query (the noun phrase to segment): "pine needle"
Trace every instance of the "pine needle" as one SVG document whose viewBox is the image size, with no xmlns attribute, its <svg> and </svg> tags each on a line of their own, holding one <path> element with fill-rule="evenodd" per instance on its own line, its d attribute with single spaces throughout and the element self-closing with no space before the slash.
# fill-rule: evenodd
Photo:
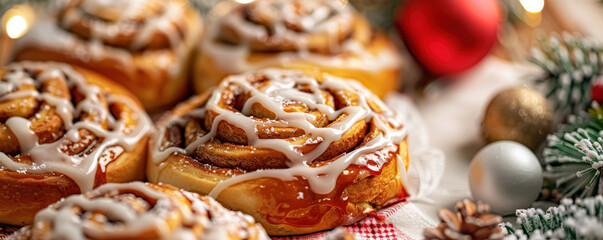
<svg viewBox="0 0 603 240">
<path fill-rule="evenodd" d="M 530 61 L 541 68 L 544 73 L 534 79 L 536 86 L 540 88 L 553 105 L 557 115 L 564 116 L 584 110 L 588 104 L 592 100 L 591 93 L 591 87 L 594 81 L 603 74 L 603 44 L 596 44 L 586 39 L 577 37 L 564 33 L 560 39 L 556 34 L 547 39 L 543 37 L 539 39 L 539 44 L 532 49 L 532 56 Z"/>
<path fill-rule="evenodd" d="M 544 188 L 550 192 L 554 192 L 553 197 L 557 200 L 564 198 L 585 197 L 603 194 L 600 187 L 603 182 L 600 171 L 603 166 L 603 110 L 598 103 L 593 102 L 588 112 L 583 112 L 570 118 L 569 125 L 562 126 L 559 131 L 547 137 L 547 147 L 544 149 L 543 154 L 545 167 L 544 174 L 546 181 Z"/>
<path fill-rule="evenodd" d="M 521 209 L 516 211 L 517 219 L 517 229 L 510 223 L 503 223 L 500 226 L 507 235 L 506 239 L 603 239 L 603 196 L 599 196 L 582 199 L 576 199 L 575 202 L 571 199 L 563 199 L 559 206 L 549 208 L 546 212 L 540 209 L 528 208 L 530 209 Z"/>
</svg>

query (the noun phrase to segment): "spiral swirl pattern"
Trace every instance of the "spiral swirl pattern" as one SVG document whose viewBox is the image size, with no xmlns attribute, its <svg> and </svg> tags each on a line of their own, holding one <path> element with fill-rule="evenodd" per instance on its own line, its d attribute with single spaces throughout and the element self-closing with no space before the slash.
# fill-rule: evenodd
<svg viewBox="0 0 603 240">
<path fill-rule="evenodd" d="M 65 174 L 78 184 L 82 192 L 90 190 L 95 186 L 106 182 L 105 175 L 107 166 L 118 158 L 124 153 L 129 151 L 148 134 L 151 128 L 150 121 L 138 103 L 134 102 L 129 94 L 120 88 L 110 91 L 111 86 L 106 85 L 99 79 L 85 78 L 78 72 L 66 65 L 47 63 L 22 62 L 12 64 L 0 71 L 0 166 L 0 170 L 34 174 L 47 173 Z"/>
<path fill-rule="evenodd" d="M 397 84 L 401 62 L 396 50 L 383 33 L 372 30 L 365 18 L 344 1 L 298 0 L 263 0 L 241 5 L 234 5 L 227 2 L 217 4 L 210 14 L 209 24 L 202 41 L 201 52 L 197 59 L 196 78 L 195 84 L 198 92 L 205 91 L 228 75 L 237 74 L 269 67 L 306 70 L 316 69 L 336 76 L 358 80 L 364 84 L 380 96 L 394 89 Z"/>
<path fill-rule="evenodd" d="M 156 111 L 176 103 L 185 97 L 189 64 L 203 29 L 201 18 L 187 0 L 67 0 L 59 2 L 57 9 L 50 14 L 41 16 L 24 36 L 16 41 L 12 56 L 17 61 L 54 61 L 66 63 L 97 72 L 127 88 L 139 99 L 147 110 Z"/>
<path fill-rule="evenodd" d="M 398 115 L 390 110 L 373 94 L 356 82 L 335 77 L 327 74 L 278 69 L 265 69 L 238 75 L 230 75 L 213 91 L 195 97 L 181 104 L 157 123 L 159 130 L 151 145 L 151 161 L 148 165 L 148 177 L 151 182 L 165 182 L 214 197 L 228 208 L 240 210 L 255 217 L 271 235 L 302 234 L 329 229 L 356 221 L 373 211 L 405 198 L 403 174 L 407 169 L 408 159 L 405 128 Z"/>
<path fill-rule="evenodd" d="M 153 157 L 157 164 L 170 154 L 175 153 L 200 162 L 224 168 L 233 168 L 247 171 L 264 170 L 242 175 L 245 179 L 257 174 L 282 178 L 282 173 L 287 172 L 284 178 L 304 175 L 315 192 L 325 194 L 333 190 L 337 177 L 351 164 L 365 166 L 376 173 L 395 156 L 405 135 L 404 127 L 395 113 L 386 108 L 380 100 L 359 84 L 327 75 L 310 76 L 302 72 L 273 69 L 268 69 L 251 73 L 227 77 L 211 95 L 194 99 L 184 115 L 175 114 L 161 130 L 157 149 Z"/>
<path fill-rule="evenodd" d="M 58 15 L 59 24 L 64 29 L 84 39 L 94 39 L 99 40 L 106 45 L 133 50 L 144 50 L 169 48 L 178 46 L 189 30 L 183 14 L 182 8 L 187 7 L 186 1 L 172 0 L 168 1 L 158 0 L 111 1 L 103 0 L 74 0 L 68 2 L 61 10 Z"/>
<path fill-rule="evenodd" d="M 356 21 L 355 13 L 352 9 L 341 4 L 337 1 L 321 1 L 317 0 L 305 1 L 275 0 L 266 0 L 241 6 L 225 17 L 221 24 L 220 40 L 233 44 L 250 44 L 251 49 L 258 51 L 290 51 L 306 49 L 313 52 L 328 53 L 340 50 L 333 47 L 350 38 L 354 38 L 364 45 L 369 40 L 370 30 L 368 24 L 364 21 Z"/>
<path fill-rule="evenodd" d="M 213 199 L 188 192 L 166 185 L 159 185 L 137 182 L 122 184 L 106 184 L 84 195 L 73 195 L 50 206 L 37 214 L 32 229 L 32 239 L 251 239 L 268 239 L 262 227 L 255 224 L 252 218 L 241 213 L 227 210 Z"/>
</svg>

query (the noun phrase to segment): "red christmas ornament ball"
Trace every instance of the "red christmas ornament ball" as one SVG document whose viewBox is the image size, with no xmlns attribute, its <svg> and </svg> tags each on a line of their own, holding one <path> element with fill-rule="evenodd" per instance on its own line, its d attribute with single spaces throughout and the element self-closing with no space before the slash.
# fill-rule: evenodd
<svg viewBox="0 0 603 240">
<path fill-rule="evenodd" d="M 457 74 L 475 65 L 485 57 L 496 42 L 498 29 L 501 18 L 499 6 L 497 0 L 409 0 L 399 6 L 396 13 L 395 19 L 398 30 L 407 47 L 415 58 L 419 62 L 430 72 L 435 75 L 442 76 Z"/>
<path fill-rule="evenodd" d="M 591 92 L 592 100 L 596 101 L 600 104 L 603 104 L 603 76 L 600 77 L 594 80 L 593 85 L 591 88 Z"/>
</svg>

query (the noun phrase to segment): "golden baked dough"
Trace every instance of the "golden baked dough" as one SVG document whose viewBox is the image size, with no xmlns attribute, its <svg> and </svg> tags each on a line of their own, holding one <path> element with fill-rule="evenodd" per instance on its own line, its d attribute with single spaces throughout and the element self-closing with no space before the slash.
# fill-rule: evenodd
<svg viewBox="0 0 603 240">
<path fill-rule="evenodd" d="M 37 213 L 33 224 L 12 235 L 12 237 L 34 240 L 43 239 L 180 239 L 213 239 L 236 240 L 240 239 L 253 240 L 265 240 L 269 239 L 262 227 L 254 222 L 252 218 L 241 213 L 227 210 L 213 199 L 162 184 L 157 185 L 148 183 L 136 182 L 118 184 L 112 183 L 106 184 L 84 195 L 73 195 L 49 206 Z M 78 219 L 72 222 L 68 219 Z"/>
<path fill-rule="evenodd" d="M 70 195 L 90 190 L 94 187 L 107 182 L 124 182 L 144 179 L 144 172 L 139 170 L 145 165 L 149 134 L 153 126 L 138 100 L 122 87 L 92 72 L 62 64 L 54 63 L 21 62 L 8 65 L 0 70 L 0 197 L 0 223 L 19 225 L 30 224 L 36 212 L 50 204 Z"/>
<path fill-rule="evenodd" d="M 63 3 L 55 15 L 48 17 L 42 17 L 26 35 L 16 41 L 14 60 L 56 61 L 68 63 L 95 71 L 124 86 L 137 96 L 148 110 L 155 111 L 169 106 L 186 97 L 189 92 L 188 80 L 189 63 L 195 46 L 198 42 L 202 28 L 201 18 L 194 8 L 185 0 L 158 0 L 136 1 L 104 0 L 70 0 Z"/>
<path fill-rule="evenodd" d="M 325 72 L 336 76 L 358 80 L 380 97 L 397 88 L 400 78 L 401 61 L 396 49 L 382 32 L 373 31 L 364 17 L 353 9 L 349 4 L 342 6 L 340 1 L 302 0 L 262 0 L 243 5 L 236 5 L 226 2 L 218 4 L 211 13 L 208 28 L 203 38 L 199 54 L 195 64 L 195 86 L 198 93 L 204 92 L 228 75 L 241 73 L 267 67 L 274 67 Z"/>
<path fill-rule="evenodd" d="M 213 196 L 226 207 L 244 212 L 256 218 L 270 235 L 295 235 L 320 231 L 355 222 L 375 210 L 389 205 L 406 197 L 401 176 L 408 168 L 408 154 L 404 127 L 398 115 L 387 108 L 379 98 L 355 81 L 318 73 L 310 74 L 294 70 L 264 69 L 244 74 L 228 76 L 215 90 L 194 97 L 176 107 L 157 122 L 159 130 L 151 142 L 147 172 L 149 181 L 169 183 L 187 190 Z"/>
</svg>

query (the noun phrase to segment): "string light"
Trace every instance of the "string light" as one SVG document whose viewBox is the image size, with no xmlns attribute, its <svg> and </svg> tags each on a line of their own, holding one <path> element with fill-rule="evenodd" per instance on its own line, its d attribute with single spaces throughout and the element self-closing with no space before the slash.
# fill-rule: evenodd
<svg viewBox="0 0 603 240">
<path fill-rule="evenodd" d="M 542 11 L 544 7 L 544 0 L 519 0 L 519 1 L 523 7 L 527 12 L 534 13 L 538 13 Z"/>
<path fill-rule="evenodd" d="M 8 37 L 12 39 L 16 39 L 22 36 L 26 31 L 28 27 L 27 23 L 24 17 L 19 15 L 15 15 L 17 16 L 12 16 L 7 22 L 6 27 L 6 31 L 8 35 Z"/>
<path fill-rule="evenodd" d="M 15 39 L 19 38 L 25 34 L 33 21 L 34 13 L 33 9 L 27 5 L 16 5 L 10 9 L 3 15 L 1 23 L 7 36 L 11 39 Z"/>
<path fill-rule="evenodd" d="M 247 4 L 252 2 L 255 0 L 234 0 L 237 2 L 243 4 Z"/>
</svg>

